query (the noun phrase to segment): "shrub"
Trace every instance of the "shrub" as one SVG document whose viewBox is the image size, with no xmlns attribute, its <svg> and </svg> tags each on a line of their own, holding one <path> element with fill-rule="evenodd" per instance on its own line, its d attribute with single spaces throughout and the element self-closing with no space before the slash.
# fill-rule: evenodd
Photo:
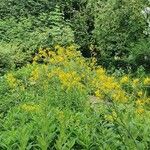
<svg viewBox="0 0 150 150">
<path fill-rule="evenodd" d="M 58 6 L 55 10 L 48 13 L 43 13 L 36 17 L 37 16 L 32 16 L 28 15 L 28 17 L 22 17 L 17 19 L 14 17 L 3 19 L 0 20 L 0 30 L 1 28 L 0 37 L 1 45 L 0 49 L 1 57 L 0 55 L 1 61 L 1 68 L 3 68 L 4 69 L 0 72 L 4 72 L 8 69 L 12 68 L 12 66 L 20 67 L 31 61 L 31 58 L 33 54 L 35 54 L 36 50 L 40 47 L 52 47 L 57 44 L 64 45 L 69 45 L 73 43 L 74 43 L 74 34 L 70 26 L 70 24 L 64 21 L 63 15 L 60 11 Z M 6 58 L 7 55 L 9 55 L 9 58 Z"/>
<path fill-rule="evenodd" d="M 105 1 L 107 2 L 97 1 L 93 2 L 95 5 L 93 9 L 94 13 L 94 24 L 95 28 L 93 31 L 93 35 L 96 40 L 96 42 L 98 46 L 98 50 L 100 53 L 100 59 L 101 64 L 108 65 L 108 64 L 113 65 L 115 61 L 120 62 L 117 60 L 124 61 L 129 55 L 131 50 L 131 46 L 134 42 L 135 43 L 141 39 L 145 40 L 146 36 L 144 32 L 147 27 L 147 23 L 142 13 L 143 8 L 147 4 L 143 1 L 123 1 L 125 0 L 119 1 L 118 0 L 112 1 Z"/>
</svg>

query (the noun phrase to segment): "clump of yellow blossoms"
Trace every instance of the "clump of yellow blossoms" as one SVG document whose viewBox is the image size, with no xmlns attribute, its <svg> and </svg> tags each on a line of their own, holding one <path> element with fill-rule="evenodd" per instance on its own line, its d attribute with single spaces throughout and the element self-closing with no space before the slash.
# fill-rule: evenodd
<svg viewBox="0 0 150 150">
<path fill-rule="evenodd" d="M 84 86 L 80 83 L 81 79 L 77 74 L 75 71 L 71 72 L 63 72 L 63 71 L 59 73 L 59 78 L 61 82 L 64 87 L 68 87 L 69 88 L 79 86 L 77 87 L 81 87 Z"/>
<path fill-rule="evenodd" d="M 31 72 L 31 76 L 30 80 L 33 82 L 37 81 L 39 78 L 39 70 L 40 69 L 36 68 Z"/>
<path fill-rule="evenodd" d="M 144 85 L 150 85 L 150 78 L 148 77 L 144 79 Z"/>
<path fill-rule="evenodd" d="M 94 58 L 89 61 L 82 57 L 81 53 L 76 50 L 74 46 L 70 46 L 65 48 L 58 45 L 51 49 L 39 49 L 39 53 L 35 55 L 33 59 L 33 63 L 30 68 L 30 74 L 28 80 L 30 84 L 34 86 L 35 83 L 39 84 L 46 90 L 48 90 L 49 84 L 59 83 L 62 89 L 73 89 L 78 88 L 79 90 L 84 89 L 88 90 L 89 95 L 96 96 L 97 99 L 125 103 L 130 99 L 131 99 L 137 103 L 141 103 L 136 99 L 142 99 L 145 95 L 145 93 L 141 86 L 142 84 L 149 85 L 150 79 L 148 77 L 141 81 L 139 78 L 132 79 L 129 75 L 125 75 L 119 79 L 112 75 L 108 75 L 106 70 L 100 66 L 96 66 L 96 59 Z M 13 74 L 7 74 L 6 79 L 10 86 L 14 88 L 18 86 L 19 81 L 15 78 Z M 21 86 L 24 91 L 24 85 L 21 85 Z M 129 91 L 125 90 L 130 86 Z"/>
<path fill-rule="evenodd" d="M 132 83 L 132 87 L 135 88 L 137 87 L 140 82 L 141 81 L 137 78 L 133 80 Z"/>
<path fill-rule="evenodd" d="M 120 102 L 125 102 L 127 101 L 127 97 L 125 91 L 121 88 L 120 84 L 116 81 L 114 77 L 112 75 L 111 77 L 107 75 L 105 69 L 104 69 L 100 67 L 94 71 L 96 71 L 96 73 L 94 79 L 92 81 L 91 86 L 92 86 L 97 89 L 95 93 L 96 96 L 100 98 L 108 97 L 115 101 Z"/>
<path fill-rule="evenodd" d="M 40 110 L 40 106 L 35 104 L 24 104 L 20 106 L 22 110 L 26 111 L 27 112 L 38 112 Z"/>
<path fill-rule="evenodd" d="M 144 96 L 143 95 L 143 91 L 139 91 L 138 93 L 137 91 L 137 95 L 140 97 Z"/>
<path fill-rule="evenodd" d="M 136 101 L 136 105 L 139 106 L 143 106 L 145 103 L 146 102 L 145 99 L 137 99 Z"/>
<path fill-rule="evenodd" d="M 104 116 L 106 120 L 112 122 L 116 120 L 117 118 L 117 113 L 114 111 L 112 111 L 112 113 Z"/>
<path fill-rule="evenodd" d="M 127 76 L 123 76 L 120 81 L 121 84 L 127 84 L 129 81 L 129 77 Z"/>
<path fill-rule="evenodd" d="M 145 111 L 144 108 L 139 107 L 139 108 L 136 109 L 136 113 L 140 115 L 144 114 Z"/>
<path fill-rule="evenodd" d="M 6 79 L 11 89 L 12 88 L 16 88 L 18 86 L 19 82 L 14 76 L 12 73 L 8 73 L 6 76 Z"/>
</svg>

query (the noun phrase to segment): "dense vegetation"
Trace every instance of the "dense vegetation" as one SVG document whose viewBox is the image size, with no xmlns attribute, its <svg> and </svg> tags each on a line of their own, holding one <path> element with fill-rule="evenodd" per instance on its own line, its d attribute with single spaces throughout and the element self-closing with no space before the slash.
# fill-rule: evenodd
<svg viewBox="0 0 150 150">
<path fill-rule="evenodd" d="M 106 1 L 100 0 L 82 0 L 81 2 L 76 0 L 60 0 L 56 1 L 40 0 L 1 0 L 0 7 L 0 40 L 1 44 L 0 48 L 1 72 L 5 72 L 5 69 L 9 69 L 13 67 L 19 67 L 31 60 L 33 55 L 39 47 L 51 47 L 56 44 L 63 45 L 69 45 L 73 43 L 77 44 L 79 48 L 83 53 L 84 56 L 88 57 L 96 55 L 98 62 L 106 67 L 111 68 L 113 67 L 126 69 L 129 68 L 137 68 L 142 64 L 147 71 L 150 64 L 149 55 L 150 38 L 149 35 L 149 2 L 145 0 L 110 0 Z"/>
<path fill-rule="evenodd" d="M 121 76 L 116 74 L 110 75 L 107 74 L 106 70 L 99 66 L 95 67 L 96 60 L 94 59 L 87 61 L 81 56 L 80 52 L 75 50 L 73 46 L 65 48 L 58 46 L 55 47 L 55 52 L 49 49 L 40 49 L 38 54 L 33 59 L 33 64 L 26 66 L 15 72 L 10 72 L 3 77 L 0 82 L 0 93 L 1 97 L 0 106 L 1 118 L 0 145 L 0 149 L 18 149 L 22 150 L 29 149 L 40 149 L 44 150 L 49 149 L 65 150 L 70 149 L 137 149 L 150 149 L 149 140 L 149 133 L 150 129 L 149 125 L 150 121 L 150 115 L 149 104 L 150 106 L 149 92 L 150 78 L 140 74 L 140 78 L 133 78 L 129 75 L 125 75 Z"/>
<path fill-rule="evenodd" d="M 0 0 L 0 150 L 27 150 L 31 149 L 40 150 L 114 150 L 146 150 L 150 149 L 150 81 L 150 6 L 149 8 L 150 1 L 144 0 L 84 0 L 80 1 L 76 0 Z"/>
</svg>

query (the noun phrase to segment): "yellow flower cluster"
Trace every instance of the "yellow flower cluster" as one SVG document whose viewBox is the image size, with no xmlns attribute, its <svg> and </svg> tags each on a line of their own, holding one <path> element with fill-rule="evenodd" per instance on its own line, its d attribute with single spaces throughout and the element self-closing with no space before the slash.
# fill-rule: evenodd
<svg viewBox="0 0 150 150">
<path fill-rule="evenodd" d="M 132 87 L 135 88 L 137 87 L 140 82 L 141 81 L 137 78 L 133 80 L 132 83 Z"/>
<path fill-rule="evenodd" d="M 144 99 L 137 99 L 136 101 L 136 105 L 139 106 L 143 106 L 145 104 L 146 100 Z"/>
<path fill-rule="evenodd" d="M 147 76 L 144 80 L 144 85 L 150 85 L 150 78 L 148 77 Z"/>
<path fill-rule="evenodd" d="M 140 115 L 141 115 L 145 112 L 144 108 L 139 107 L 139 108 L 136 109 L 136 113 Z"/>
<path fill-rule="evenodd" d="M 31 72 L 31 76 L 29 80 L 30 80 L 32 84 L 36 84 L 35 83 L 39 78 L 39 69 L 37 67 Z"/>
<path fill-rule="evenodd" d="M 106 120 L 112 122 L 117 119 L 117 113 L 114 111 L 112 111 L 112 113 L 104 116 Z"/>
<path fill-rule="evenodd" d="M 120 84 L 116 81 L 115 82 L 115 78 L 112 76 L 113 77 L 108 76 L 103 68 L 99 68 L 97 69 L 96 70 L 96 75 L 93 80 L 92 83 L 92 85 L 95 89 L 96 87 L 95 95 L 101 99 L 105 97 L 111 97 L 114 101 L 121 102 L 125 102 L 127 101 L 127 97 L 125 91 L 121 88 Z"/>
<path fill-rule="evenodd" d="M 78 87 L 82 88 L 84 86 L 80 83 L 81 79 L 77 74 L 75 71 L 71 72 L 66 72 L 68 73 L 61 71 L 59 74 L 59 78 L 64 88 L 65 87 L 70 88 L 74 87 Z"/>
<path fill-rule="evenodd" d="M 40 110 L 40 106 L 35 104 L 23 104 L 22 106 L 21 104 L 21 109 L 27 112 L 36 112 Z"/>
<path fill-rule="evenodd" d="M 76 51 L 74 46 L 70 46 L 66 48 L 61 47 L 58 45 L 56 45 L 54 51 L 47 49 L 42 50 L 42 49 L 39 50 L 39 54 L 37 54 L 34 58 L 34 64 L 36 64 L 36 61 L 43 58 L 44 60 L 42 61 L 47 63 L 47 65 L 53 66 L 53 68 L 49 70 L 45 67 L 47 71 L 46 70 L 46 75 L 49 80 L 53 77 L 58 77 L 63 87 L 72 88 L 72 87 L 76 87 L 83 88 L 83 84 L 80 83 L 82 77 L 85 76 L 83 73 L 88 67 L 85 62 L 85 59 L 81 58 L 81 53 L 77 51 Z M 40 69 L 36 68 L 32 71 L 30 81 L 34 82 L 39 79 L 39 70 Z M 82 73 L 78 74 L 76 69 L 79 69 L 80 67 L 84 69 L 84 70 Z"/>
<path fill-rule="evenodd" d="M 35 56 L 39 58 L 43 57 L 48 63 L 48 64 L 53 66 L 52 70 L 47 71 L 46 75 L 49 80 L 53 77 L 58 77 L 61 83 L 63 88 L 75 88 L 73 87 L 84 88 L 83 84 L 84 82 L 85 86 L 90 88 L 94 90 L 95 96 L 99 97 L 99 99 L 105 99 L 105 97 L 108 97 L 115 101 L 120 102 L 126 102 L 128 98 L 128 97 L 125 92 L 121 87 L 121 83 L 122 84 L 129 82 L 129 77 L 125 76 L 121 79 L 120 83 L 116 81 L 115 77 L 111 76 L 108 76 L 105 69 L 101 67 L 100 66 L 96 68 L 94 64 L 96 64 L 96 60 L 94 57 L 90 63 L 87 63 L 85 59 L 82 57 L 80 52 L 76 51 L 74 46 L 72 46 L 64 48 L 58 45 L 56 46 L 55 47 L 55 51 L 49 50 L 47 49 L 43 50 L 39 49 L 39 55 Z M 38 75 L 38 71 L 36 68 L 32 73 L 32 80 L 37 80 L 39 76 Z"/>
<path fill-rule="evenodd" d="M 16 79 L 12 73 L 8 73 L 6 76 L 6 79 L 11 89 L 12 88 L 16 88 L 18 85 L 19 81 Z"/>
<path fill-rule="evenodd" d="M 120 81 L 121 84 L 127 84 L 129 81 L 129 77 L 127 76 L 123 76 Z"/>
<path fill-rule="evenodd" d="M 30 85 L 34 85 L 36 83 L 41 83 L 40 85 L 46 90 L 49 86 L 49 81 L 56 80 L 57 83 L 61 83 L 62 89 L 67 89 L 74 88 L 85 89 L 93 96 L 95 95 L 98 99 L 105 100 L 111 100 L 115 102 L 128 102 L 129 98 L 135 100 L 135 102 L 142 105 L 142 103 L 137 99 L 143 99 L 145 93 L 141 85 L 149 85 L 150 81 L 149 76 L 141 80 L 138 78 L 133 79 L 128 76 L 130 75 L 125 75 L 119 79 L 112 75 L 108 75 L 105 69 L 100 66 L 95 66 L 96 62 L 95 58 L 91 59 L 90 61 L 83 58 L 80 52 L 76 50 L 74 46 L 71 46 L 64 48 L 58 45 L 53 49 L 39 49 L 39 53 L 35 56 L 33 62 L 32 67 L 28 68 L 32 70 L 29 76 Z M 7 80 L 10 86 L 14 88 L 18 85 L 19 81 L 11 74 L 7 74 Z M 129 93 L 126 89 L 129 86 L 131 89 Z M 37 62 L 42 59 L 42 63 L 38 64 Z M 22 84 L 23 91 L 24 89 Z"/>
</svg>

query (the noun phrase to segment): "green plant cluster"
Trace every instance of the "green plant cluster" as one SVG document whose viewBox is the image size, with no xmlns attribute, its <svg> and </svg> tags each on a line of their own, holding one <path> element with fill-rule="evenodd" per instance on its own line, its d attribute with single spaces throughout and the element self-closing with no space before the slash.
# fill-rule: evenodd
<svg viewBox="0 0 150 150">
<path fill-rule="evenodd" d="M 107 75 L 104 69 L 100 66 L 94 66 L 94 60 L 86 60 L 72 47 L 64 48 L 57 46 L 55 52 L 47 49 L 45 50 L 40 49 L 39 53 L 35 57 L 33 63 L 21 68 L 17 71 L 10 72 L 0 78 L 0 150 L 9 150 L 30 150 L 34 149 L 39 150 L 99 150 L 114 150 L 119 149 L 124 150 L 128 149 L 145 150 L 150 149 L 149 141 L 150 137 L 149 133 L 150 131 L 150 111 L 149 109 L 150 101 L 146 91 L 150 84 L 150 78 L 141 73 L 138 78 L 134 79 L 128 75 L 118 76 L 117 75 L 113 76 Z M 114 100 L 108 96 L 114 94 L 119 87 L 119 89 L 122 87 L 115 96 Z M 143 87 L 143 79 L 146 86 L 148 87 Z M 39 63 L 43 60 L 43 64 Z M 125 96 L 124 94 L 124 90 L 126 90 Z M 128 99 L 125 98 L 129 95 Z M 97 84 L 102 86 L 97 86 Z"/>
<path fill-rule="evenodd" d="M 28 62 L 32 61 L 32 57 L 36 52 L 36 50 L 40 47 L 50 47 L 57 44 L 64 45 L 68 45 L 74 43 L 74 36 L 73 31 L 70 26 L 70 23 L 64 20 L 64 17 L 62 12 L 60 10 L 58 5 L 54 8 L 55 9 L 48 12 L 43 11 L 37 15 L 33 15 L 32 13 L 27 15 L 23 14 L 21 16 L 17 15 L 16 16 L 14 11 L 13 13 L 12 11 L 11 17 L 6 15 L 5 17 L 0 19 L 0 47 L 1 65 L 1 69 L 0 73 L 4 73 L 5 72 L 11 68 L 17 68 L 22 66 Z M 18 3 L 16 3 L 15 8 L 19 5 Z M 9 60 L 7 56 L 7 55 L 9 54 Z M 17 9 L 14 9 L 15 12 L 16 10 Z M 20 4 L 22 7 L 21 2 Z M 10 15 L 9 12 L 8 15 Z M 39 9 L 41 8 L 36 8 Z"/>
<path fill-rule="evenodd" d="M 23 59 L 21 55 L 30 55 L 34 54 L 36 49 L 40 47 L 48 47 L 56 44 L 67 45 L 74 43 L 78 45 L 84 56 L 89 57 L 96 54 L 100 64 L 106 67 L 111 68 L 111 67 L 127 69 L 128 68 L 137 68 L 141 65 L 143 65 L 147 71 L 150 64 L 149 57 L 150 50 L 149 47 L 149 14 L 148 10 L 149 2 L 142 0 L 143 1 L 135 0 L 110 0 L 106 1 L 98 0 L 86 0 L 82 1 L 72 0 L 60 1 L 37 0 L 39 1 L 31 0 L 22 1 L 10 0 L 2 0 L 0 3 L 0 44 L 12 45 L 17 48 L 23 60 L 23 65 L 27 60 L 25 56 Z M 7 66 L 7 64 L 3 64 L 3 66 Z M 7 68 L 3 69 L 7 71 Z M 11 65 L 8 69 L 12 67 Z M 2 53 L 1 49 L 0 53 Z"/>
<path fill-rule="evenodd" d="M 22 64 L 24 64 L 28 61 L 24 55 L 30 57 L 34 54 L 37 48 L 42 47 L 49 47 L 56 44 L 67 45 L 74 43 L 78 45 L 84 56 L 88 57 L 96 55 L 99 63 L 109 68 L 113 67 L 126 69 L 131 67 L 133 68 L 137 68 L 141 65 L 143 65 L 147 71 L 150 64 L 149 57 L 150 48 L 149 50 L 149 43 L 150 39 L 149 34 L 149 2 L 142 0 L 110 0 L 106 1 L 100 0 L 85 0 L 81 1 L 73 0 L 60 0 L 56 1 L 40 0 L 2 0 L 0 3 L 0 37 L 1 49 L 3 49 L 4 44 L 8 45 L 7 51 L 11 51 L 9 47 L 14 47 L 20 54 L 19 58 L 22 60 Z M 2 66 L 8 66 L 5 62 L 6 56 L 1 57 L 3 63 Z M 0 55 L 3 55 L 2 50 L 0 50 Z M 13 67 L 10 64 L 8 69 Z M 4 67 L 3 72 L 8 68 Z M 16 62 L 13 63 L 18 66 Z"/>
</svg>

